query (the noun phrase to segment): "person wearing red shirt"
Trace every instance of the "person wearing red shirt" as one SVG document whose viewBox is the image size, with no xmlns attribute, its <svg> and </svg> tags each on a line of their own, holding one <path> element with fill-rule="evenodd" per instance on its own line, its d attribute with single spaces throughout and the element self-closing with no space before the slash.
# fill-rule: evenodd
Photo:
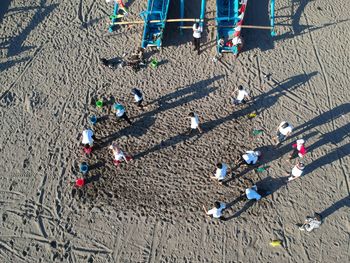
<svg viewBox="0 0 350 263">
<path fill-rule="evenodd" d="M 305 145 L 305 141 L 303 139 L 299 139 L 292 145 L 293 151 L 289 156 L 289 158 L 290 160 L 298 157 L 303 158 L 307 152 L 304 143 Z"/>
</svg>

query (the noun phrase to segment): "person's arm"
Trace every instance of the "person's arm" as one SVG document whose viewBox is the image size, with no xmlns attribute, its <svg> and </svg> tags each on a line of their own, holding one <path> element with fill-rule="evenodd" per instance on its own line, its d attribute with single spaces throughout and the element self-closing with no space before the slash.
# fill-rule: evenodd
<svg viewBox="0 0 350 263">
<path fill-rule="evenodd" d="M 245 95 L 247 99 L 248 100 L 252 99 L 251 98 L 248 92 L 247 91 Z"/>
<path fill-rule="evenodd" d="M 128 161 L 125 154 L 123 153 L 122 152 L 122 156 L 126 163 L 128 163 Z"/>
</svg>

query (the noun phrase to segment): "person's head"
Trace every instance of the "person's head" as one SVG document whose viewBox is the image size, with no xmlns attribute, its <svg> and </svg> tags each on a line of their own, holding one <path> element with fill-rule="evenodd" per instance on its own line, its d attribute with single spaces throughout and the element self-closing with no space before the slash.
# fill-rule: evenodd
<svg viewBox="0 0 350 263">
<path fill-rule="evenodd" d="M 223 166 L 222 163 L 217 163 L 216 166 L 218 169 L 222 169 Z"/>
<path fill-rule="evenodd" d="M 196 29 L 200 26 L 198 25 L 200 24 L 196 23 L 194 25 Z"/>
<path fill-rule="evenodd" d="M 318 221 L 322 221 L 322 217 L 321 214 L 315 212 L 314 214 L 314 218 Z"/>
<path fill-rule="evenodd" d="M 132 88 L 131 90 L 131 94 L 135 94 L 137 92 L 136 89 L 137 88 Z"/>
<path fill-rule="evenodd" d="M 289 124 L 288 122 L 284 122 L 281 126 L 282 128 L 286 128 L 290 125 Z"/>
<path fill-rule="evenodd" d="M 299 139 L 295 142 L 299 145 L 302 145 L 306 142 L 302 139 Z"/>
<path fill-rule="evenodd" d="M 305 166 L 304 163 L 300 162 L 297 164 L 297 167 L 302 170 L 306 167 Z"/>
<path fill-rule="evenodd" d="M 191 117 L 195 117 L 195 116 L 194 112 L 190 112 L 188 116 Z"/>
<path fill-rule="evenodd" d="M 238 90 L 243 90 L 243 86 L 241 85 L 239 85 L 238 88 Z"/>
<path fill-rule="evenodd" d="M 218 209 L 221 207 L 220 201 L 219 203 L 217 200 L 214 204 L 214 207 Z"/>
<path fill-rule="evenodd" d="M 88 144 L 84 144 L 83 146 L 85 149 L 90 148 L 90 145 Z"/>
<path fill-rule="evenodd" d="M 262 154 L 261 151 L 255 151 L 255 153 L 259 158 Z"/>
</svg>

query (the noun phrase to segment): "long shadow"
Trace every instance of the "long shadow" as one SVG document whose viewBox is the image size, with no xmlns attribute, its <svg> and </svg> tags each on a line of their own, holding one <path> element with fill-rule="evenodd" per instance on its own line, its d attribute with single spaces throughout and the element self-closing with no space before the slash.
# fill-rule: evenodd
<svg viewBox="0 0 350 263">
<path fill-rule="evenodd" d="M 269 30 L 248 29 L 242 28 L 242 35 L 244 39 L 245 44 L 243 48 L 243 52 L 248 51 L 252 49 L 258 48 L 263 51 L 266 51 L 274 48 L 274 39 L 271 35 Z M 249 0 L 245 14 L 244 24 L 253 25 L 266 26 L 270 26 L 269 11 L 269 0 Z"/>
<path fill-rule="evenodd" d="M 192 29 L 183 29 L 183 33 L 182 36 L 179 29 L 180 23 L 167 23 L 164 33 L 163 44 L 164 47 L 174 46 L 178 46 L 192 41 Z M 201 1 L 185 1 L 185 13 L 184 18 L 200 18 Z M 170 1 L 169 9 L 168 14 L 168 18 L 180 18 L 180 1 L 176 0 L 177 1 Z M 203 33 L 201 41 L 205 42 L 206 40 L 204 31 Z M 186 25 L 191 26 L 194 24 L 188 22 L 183 24 Z"/>
<path fill-rule="evenodd" d="M 305 168 L 306 170 L 303 175 L 310 173 L 315 170 L 324 166 L 332 163 L 349 155 L 350 155 L 350 143 L 349 143 L 335 149 L 329 153 L 312 162 L 312 163 Z"/>
<path fill-rule="evenodd" d="M 327 218 L 329 216 L 335 212 L 343 207 L 350 207 L 350 196 L 347 196 L 333 204 L 332 205 L 321 212 L 320 213 L 323 219 Z"/>
<path fill-rule="evenodd" d="M 171 93 L 166 95 L 162 97 L 157 100 L 151 101 L 150 104 L 157 103 L 159 104 L 159 107 L 153 110 L 140 114 L 137 119 L 132 126 L 127 127 L 121 130 L 102 139 L 100 145 L 101 148 L 106 146 L 116 139 L 121 136 L 126 136 L 131 135 L 137 137 L 141 136 L 146 133 L 149 128 L 154 124 L 155 120 L 155 115 L 165 111 L 171 109 L 181 106 L 195 100 L 198 100 L 207 96 L 218 88 L 213 87 L 209 87 L 212 83 L 224 77 L 224 75 L 220 75 L 209 79 L 203 80 Z M 176 143 L 180 142 L 183 138 L 183 136 L 176 136 L 172 139 L 176 141 Z M 140 156 L 144 156 L 146 154 L 142 154 L 134 157 Z"/>
<path fill-rule="evenodd" d="M 2 72 L 14 66 L 18 63 L 21 63 L 29 60 L 30 58 L 31 57 L 26 57 L 24 58 L 18 59 L 5 62 L 6 63 L 0 63 L 0 72 Z"/>
<path fill-rule="evenodd" d="M 8 9 L 10 5 L 11 0 L 1 0 L 0 9 L 0 23 L 4 22 L 3 21 L 3 19 L 8 10 Z"/>
<path fill-rule="evenodd" d="M 245 212 L 255 204 L 259 205 L 260 202 L 266 197 L 273 194 L 281 188 L 285 186 L 287 186 L 287 182 L 286 178 L 273 178 L 270 176 L 256 183 L 256 185 L 259 193 L 262 197 L 262 199 L 258 201 L 254 200 L 249 200 L 245 198 L 245 195 L 243 195 L 234 200 L 233 202 L 229 203 L 228 208 L 234 207 L 232 206 L 242 200 L 247 200 L 247 201 L 242 208 L 241 208 L 229 217 L 225 217 L 226 221 L 238 217 L 243 213 Z"/>
<path fill-rule="evenodd" d="M 7 55 L 8 57 L 17 55 L 21 52 L 27 49 L 30 49 L 30 47 L 25 47 L 27 48 L 22 47 L 23 43 L 32 30 L 52 12 L 59 4 L 52 4 L 48 6 L 45 6 L 45 5 L 47 1 L 45 0 L 41 0 L 40 2 L 40 6 L 32 18 L 30 23 L 27 26 L 20 34 L 15 37 L 11 38 L 9 42 L 8 52 Z"/>
<path fill-rule="evenodd" d="M 317 127 L 331 122 L 331 121 L 336 119 L 350 112 L 350 103 L 345 103 L 343 104 L 338 106 L 310 120 L 295 128 L 292 136 L 296 137 L 306 132 L 307 131 Z"/>
<path fill-rule="evenodd" d="M 349 134 L 350 128 L 350 123 L 347 124 L 341 127 L 336 130 L 326 133 L 321 135 L 321 139 L 316 142 L 308 147 L 307 148 L 309 152 L 310 152 L 320 147 L 326 145 L 324 144 L 330 143 L 337 144 L 344 140 L 345 138 L 350 136 Z"/>
<path fill-rule="evenodd" d="M 302 16 L 305 8 L 306 8 L 307 4 L 311 2 L 314 2 L 314 0 L 292 0 L 291 11 L 292 15 L 290 16 L 283 16 L 286 18 L 290 18 L 292 21 L 291 25 L 287 25 L 292 27 L 292 31 L 287 32 L 283 34 L 275 36 L 274 39 L 275 41 L 288 39 L 304 34 L 308 32 L 312 32 L 321 29 L 323 29 L 330 26 L 348 21 L 350 19 L 346 19 L 331 23 L 327 23 L 320 26 L 306 25 L 301 25 L 300 22 Z M 281 24 L 277 22 L 276 25 L 283 25 Z M 276 18 L 279 16 L 275 16 Z M 297 7 L 295 6 L 298 5 Z"/>
<path fill-rule="evenodd" d="M 264 110 L 272 106 L 277 102 L 280 97 L 284 95 L 287 90 L 292 90 L 297 88 L 307 81 L 313 76 L 317 74 L 317 72 L 314 72 L 307 75 L 303 74 L 292 77 L 281 83 L 281 85 L 274 88 L 267 93 L 263 93 L 256 97 L 255 98 L 255 102 L 247 107 L 233 112 L 225 117 L 218 119 L 209 121 L 202 123 L 202 128 L 204 131 L 206 133 L 214 129 L 218 126 L 226 122 L 243 117 L 252 112 L 260 113 Z M 143 152 L 136 155 L 135 158 L 140 158 L 152 152 L 172 146 L 173 146 L 187 139 L 197 136 L 198 140 L 204 133 L 200 134 L 193 134 L 189 136 L 182 134 L 177 135 L 170 138 L 160 144 L 153 147 Z"/>
</svg>

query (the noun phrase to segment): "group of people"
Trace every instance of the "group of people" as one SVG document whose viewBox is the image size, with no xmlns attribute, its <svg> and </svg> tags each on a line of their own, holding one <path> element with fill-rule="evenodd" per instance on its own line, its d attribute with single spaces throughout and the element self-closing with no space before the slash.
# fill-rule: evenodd
<svg viewBox="0 0 350 263">
<path fill-rule="evenodd" d="M 88 157 L 92 153 L 93 149 L 94 143 L 97 140 L 92 129 L 85 127 L 82 133 L 82 139 L 81 143 L 83 147 L 83 151 Z M 113 157 L 113 162 L 117 167 L 124 161 L 127 163 L 133 159 L 131 155 L 128 155 L 123 152 L 116 142 L 114 142 L 108 147 L 112 151 Z M 117 119 L 126 121 L 131 126 L 132 122 L 128 116 L 125 108 L 120 102 L 116 102 L 112 105 L 112 109 Z M 136 88 L 131 89 L 131 94 L 134 98 L 134 102 L 140 110 L 144 110 L 146 108 L 143 104 L 144 100 L 143 95 L 141 90 Z"/>
<path fill-rule="evenodd" d="M 298 139 L 291 145 L 292 151 L 288 156 L 288 161 L 296 159 L 295 164 L 290 173 L 288 173 L 287 182 L 292 181 L 302 176 L 304 171 L 305 165 L 303 161 L 307 151 L 305 145 L 305 139 Z M 242 166 L 253 166 L 257 164 L 262 155 L 261 151 L 255 150 L 249 150 L 244 153 L 235 161 L 234 165 L 236 169 Z M 280 145 L 284 141 L 292 134 L 293 126 L 284 120 L 276 129 L 276 134 L 273 138 L 276 147 Z M 217 219 L 224 220 L 223 211 L 228 208 L 224 202 L 215 201 L 212 209 L 208 210 L 204 207 L 205 213 L 209 216 Z M 245 189 L 245 198 L 248 200 L 259 200 L 264 196 L 268 195 L 270 193 L 264 190 L 259 191 L 256 185 L 251 181 L 251 186 Z M 209 177 L 217 181 L 224 185 L 227 178 L 228 172 L 228 165 L 220 162 L 216 164 L 216 170 L 214 174 Z M 301 230 L 311 231 L 321 225 L 322 221 L 322 215 L 315 213 L 314 217 L 307 217 L 304 223 L 298 228 Z M 251 99 L 248 92 L 240 85 L 234 93 L 236 96 L 232 98 L 232 104 L 235 106 L 247 103 Z M 235 177 L 235 173 L 231 172 L 231 177 Z"/>
</svg>

